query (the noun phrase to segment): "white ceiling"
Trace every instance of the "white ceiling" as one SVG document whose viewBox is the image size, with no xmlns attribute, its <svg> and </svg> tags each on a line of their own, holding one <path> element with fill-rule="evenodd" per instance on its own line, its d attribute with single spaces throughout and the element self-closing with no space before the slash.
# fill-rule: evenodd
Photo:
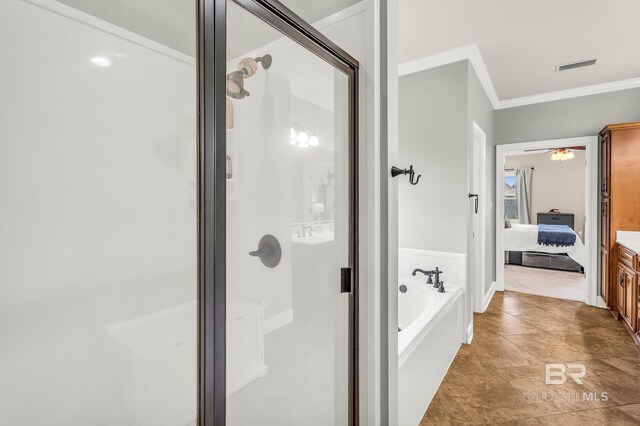
<svg viewBox="0 0 640 426">
<path fill-rule="evenodd" d="M 399 6 L 399 61 L 402 63 L 474 44 L 478 45 L 499 99 L 504 100 L 640 77 L 640 1 L 635 0 L 401 0 Z M 557 65 L 598 57 L 597 65 L 560 72 L 554 72 Z"/>
</svg>

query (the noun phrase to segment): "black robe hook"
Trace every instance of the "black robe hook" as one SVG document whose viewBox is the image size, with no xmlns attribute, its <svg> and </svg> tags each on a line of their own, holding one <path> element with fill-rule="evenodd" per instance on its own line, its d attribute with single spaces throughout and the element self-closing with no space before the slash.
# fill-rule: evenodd
<svg viewBox="0 0 640 426">
<path fill-rule="evenodd" d="M 409 169 L 401 169 L 395 166 L 392 166 L 391 171 L 391 177 L 395 177 L 401 174 L 405 175 L 409 175 L 409 180 L 410 184 L 415 185 L 417 185 L 421 176 L 422 175 L 417 175 L 419 176 L 415 177 L 415 172 L 413 168 L 413 165 L 410 165 Z"/>
</svg>

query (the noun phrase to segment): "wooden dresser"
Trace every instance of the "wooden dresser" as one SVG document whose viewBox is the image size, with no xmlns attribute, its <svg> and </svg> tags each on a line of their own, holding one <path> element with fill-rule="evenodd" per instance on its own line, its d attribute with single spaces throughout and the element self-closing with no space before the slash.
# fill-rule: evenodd
<svg viewBox="0 0 640 426">
<path fill-rule="evenodd" d="M 614 316 L 624 321 L 631 333 L 635 336 L 637 332 L 638 298 L 637 284 L 638 256 L 629 250 L 616 244 L 616 231 L 640 231 L 640 122 L 606 126 L 601 132 L 600 161 L 601 195 L 601 216 L 600 220 L 601 244 L 600 254 L 601 260 L 601 295 Z M 636 284 L 632 284 L 633 279 Z"/>
</svg>

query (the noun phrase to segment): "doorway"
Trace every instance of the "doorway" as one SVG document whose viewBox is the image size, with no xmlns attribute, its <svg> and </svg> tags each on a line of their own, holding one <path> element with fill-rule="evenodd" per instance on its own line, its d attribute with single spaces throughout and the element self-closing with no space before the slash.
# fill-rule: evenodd
<svg viewBox="0 0 640 426">
<path fill-rule="evenodd" d="M 357 300 L 358 278 L 357 252 L 358 62 L 334 43 L 279 2 L 270 0 L 216 0 L 200 19 L 205 30 L 200 52 L 201 100 L 201 183 L 201 255 L 201 327 L 211 331 L 201 334 L 201 403 L 204 417 L 218 424 L 357 424 Z M 215 67 L 211 64 L 226 63 L 226 70 Z"/>
<path fill-rule="evenodd" d="M 548 159 L 551 163 L 551 155 L 566 149 L 566 147 L 584 147 L 584 153 L 575 158 L 583 159 L 584 163 L 574 163 L 579 167 L 584 165 L 584 187 L 576 190 L 584 191 L 584 219 L 578 221 L 585 224 L 583 229 L 580 223 L 575 244 L 576 251 L 570 250 L 568 261 L 574 261 L 583 268 L 586 283 L 583 287 L 581 300 L 590 305 L 603 306 L 603 302 L 598 295 L 598 272 L 597 261 L 598 235 L 597 231 L 598 209 L 597 187 L 598 171 L 598 148 L 597 137 L 572 138 L 501 145 L 496 147 L 496 278 L 497 290 L 505 290 L 505 262 L 507 258 L 506 250 L 513 249 L 512 244 L 525 244 L 530 238 L 536 246 L 537 227 L 527 234 L 527 229 L 517 229 L 517 235 L 512 229 L 505 229 L 509 213 L 506 208 L 505 197 L 510 197 L 506 192 L 505 175 L 505 159 L 510 156 L 550 151 Z M 539 223 L 545 223 L 547 219 L 557 221 L 568 221 L 567 226 L 574 229 L 574 212 L 546 212 L 534 212 Z M 536 256 L 543 260 L 548 258 L 550 262 L 567 262 L 565 258 L 559 259 L 557 255 L 565 256 L 561 247 L 549 247 L 550 253 L 534 253 L 530 256 Z M 561 181 L 548 185 L 556 192 L 569 191 L 572 189 L 563 186 Z M 507 243 L 505 239 L 507 232 L 511 232 L 517 238 Z M 577 272 L 570 272 L 574 274 L 581 272 L 579 267 Z"/>
</svg>

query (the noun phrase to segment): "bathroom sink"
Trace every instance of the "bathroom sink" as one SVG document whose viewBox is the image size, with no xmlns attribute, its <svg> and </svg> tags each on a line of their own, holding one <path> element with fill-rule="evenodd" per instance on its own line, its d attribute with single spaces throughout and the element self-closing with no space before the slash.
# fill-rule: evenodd
<svg viewBox="0 0 640 426">
<path fill-rule="evenodd" d="M 314 245 L 333 242 L 334 240 L 334 234 L 327 232 L 328 233 L 313 234 L 315 235 L 300 238 L 294 237 L 292 241 L 294 243 L 303 244 Z"/>
</svg>

